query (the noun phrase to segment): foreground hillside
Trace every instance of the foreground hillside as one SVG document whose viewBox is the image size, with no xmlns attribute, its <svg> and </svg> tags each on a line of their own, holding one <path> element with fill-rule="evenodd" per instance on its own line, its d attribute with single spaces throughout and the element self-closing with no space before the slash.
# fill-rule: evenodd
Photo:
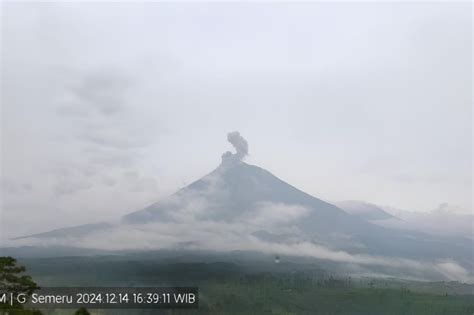
<svg viewBox="0 0 474 315">
<path fill-rule="evenodd" d="M 200 307 L 198 311 L 116 310 L 91 310 L 93 314 L 265 314 L 378 314 L 462 314 L 471 315 L 474 311 L 474 294 L 471 286 L 458 283 L 433 283 L 363 278 L 354 278 L 328 273 L 315 264 L 303 265 L 284 263 L 253 261 L 216 262 L 194 261 L 192 257 L 166 257 L 159 259 L 152 257 L 145 260 L 138 257 L 109 256 L 97 257 L 30 258 L 21 260 L 35 280 L 42 286 L 154 286 L 179 285 L 198 286 L 200 291 Z M 72 314 L 71 310 L 50 310 L 45 314 Z"/>
</svg>

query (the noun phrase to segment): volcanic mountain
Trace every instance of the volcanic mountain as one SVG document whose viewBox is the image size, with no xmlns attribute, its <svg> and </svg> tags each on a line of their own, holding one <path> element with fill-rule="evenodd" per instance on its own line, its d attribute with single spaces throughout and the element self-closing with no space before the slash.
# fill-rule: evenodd
<svg viewBox="0 0 474 315">
<path fill-rule="evenodd" d="M 242 161 L 248 150 L 247 142 L 237 133 L 230 133 L 228 139 L 238 151 L 234 154 L 228 152 L 224 153 L 221 164 L 209 174 L 199 179 L 168 197 L 121 218 L 120 223 L 97 223 L 62 229 L 30 236 L 26 238 L 53 239 L 80 239 L 86 236 L 93 239 L 99 239 L 104 235 L 120 234 L 125 230 L 134 232 L 126 240 L 133 238 L 141 241 L 140 237 L 150 238 L 150 234 L 165 235 L 147 246 L 161 245 L 163 240 L 176 239 L 176 245 L 190 244 L 194 246 L 205 246 L 210 249 L 217 239 L 225 242 L 228 236 L 232 236 L 233 248 L 241 248 L 235 243 L 242 239 L 250 239 L 269 244 L 289 245 L 300 244 L 312 244 L 335 252 L 340 251 L 348 255 L 367 255 L 436 261 L 440 259 L 453 259 L 468 268 L 472 268 L 471 251 L 472 242 L 462 239 L 447 239 L 412 231 L 403 231 L 382 227 L 346 212 L 334 205 L 312 196 L 285 182 L 264 169 Z M 142 234 L 146 228 L 147 234 Z"/>
<path fill-rule="evenodd" d="M 268 241 L 309 241 L 336 249 L 356 253 L 368 253 L 382 255 L 393 255 L 407 257 L 436 257 L 440 251 L 433 246 L 433 238 L 418 232 L 403 233 L 375 225 L 355 216 L 351 215 L 334 205 L 312 196 L 285 182 L 264 169 L 238 160 L 224 162 L 216 169 L 202 178 L 181 189 L 174 194 L 143 209 L 122 217 L 122 223 L 137 225 L 153 222 L 178 222 L 182 219 L 191 216 L 193 220 L 229 223 L 247 222 L 255 218 L 263 222 L 268 221 L 270 229 L 256 230 L 254 234 Z M 271 225 L 275 222 L 279 222 L 278 229 Z M 280 232 L 291 229 L 291 233 Z"/>
</svg>

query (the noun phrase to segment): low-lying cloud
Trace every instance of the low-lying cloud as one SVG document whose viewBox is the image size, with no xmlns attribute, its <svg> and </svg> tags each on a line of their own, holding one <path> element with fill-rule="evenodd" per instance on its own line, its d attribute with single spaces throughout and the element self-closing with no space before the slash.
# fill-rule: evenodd
<svg viewBox="0 0 474 315">
<path fill-rule="evenodd" d="M 346 251 L 333 249 L 307 240 L 292 240 L 288 242 L 274 242 L 261 239 L 253 233 L 264 227 L 270 229 L 277 227 L 280 223 L 280 216 L 274 213 L 267 215 L 267 209 L 280 209 L 282 216 L 294 211 L 296 216 L 304 215 L 306 209 L 297 207 L 286 207 L 281 204 L 265 205 L 259 213 L 258 219 L 252 222 L 247 220 L 231 222 L 221 222 L 197 219 L 200 210 L 208 206 L 205 200 L 198 200 L 171 216 L 174 222 L 167 222 L 140 224 L 116 224 L 112 229 L 90 233 L 82 237 L 67 237 L 43 239 L 30 239 L 15 241 L 15 247 L 22 244 L 48 246 L 55 245 L 102 249 L 107 250 L 152 250 L 182 248 L 192 250 L 206 250 L 219 252 L 248 251 L 293 257 L 307 257 L 363 267 L 376 267 L 403 274 L 406 278 L 449 280 L 472 283 L 474 278 L 470 272 L 454 260 L 444 259 L 425 261 L 403 258 L 364 254 L 354 254 Z"/>
</svg>

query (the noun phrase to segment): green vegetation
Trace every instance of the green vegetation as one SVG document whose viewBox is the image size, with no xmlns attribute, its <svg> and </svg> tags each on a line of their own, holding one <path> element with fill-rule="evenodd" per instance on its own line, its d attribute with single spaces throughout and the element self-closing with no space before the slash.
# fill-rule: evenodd
<svg viewBox="0 0 474 315">
<path fill-rule="evenodd" d="M 315 281 L 296 275 L 294 279 L 265 274 L 263 275 L 248 276 L 239 281 L 217 282 L 213 281 L 202 287 L 200 304 L 202 311 L 218 314 L 349 314 L 353 315 L 388 314 L 398 315 L 407 314 L 433 315 L 438 314 L 461 314 L 472 315 L 474 311 L 474 296 L 439 295 L 423 293 L 417 293 L 404 289 L 355 288 L 350 282 L 338 280 Z"/>
<path fill-rule="evenodd" d="M 5 302 L 0 303 L 0 314 L 17 315 L 40 315 L 43 313 L 38 310 L 25 310 L 21 304 L 17 302 L 19 295 L 31 296 L 39 288 L 30 276 L 22 274 L 26 271 L 24 266 L 17 265 L 17 261 L 12 257 L 0 257 L 0 296 L 5 297 Z M 9 298 L 5 295 L 8 293 L 12 294 L 13 298 L 13 303 L 11 303 Z"/>
<path fill-rule="evenodd" d="M 257 261 L 238 261 L 230 262 L 194 261 L 190 258 L 172 258 L 111 256 L 107 257 L 72 257 L 24 260 L 29 271 L 42 286 L 199 286 L 200 306 L 199 310 L 148 310 L 89 309 L 90 314 L 243 314 L 284 314 L 397 315 L 455 315 L 459 314 L 472 315 L 474 311 L 474 296 L 471 285 L 456 283 L 444 283 L 410 282 L 398 280 L 339 277 L 324 271 L 313 264 L 303 266 L 294 264 Z M 72 315 L 76 310 L 67 310 L 44 311 L 45 314 Z"/>
</svg>

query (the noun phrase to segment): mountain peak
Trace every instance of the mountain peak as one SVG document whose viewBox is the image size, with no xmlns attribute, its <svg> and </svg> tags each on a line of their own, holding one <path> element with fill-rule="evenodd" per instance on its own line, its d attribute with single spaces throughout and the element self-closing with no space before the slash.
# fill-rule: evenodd
<svg viewBox="0 0 474 315">
<path fill-rule="evenodd" d="M 310 209 L 313 215 L 319 218 L 318 222 L 327 219 L 331 221 L 337 221 L 339 217 L 349 216 L 337 207 L 312 196 L 283 181 L 265 169 L 252 165 L 231 157 L 231 158 L 222 162 L 215 170 L 185 187 L 169 197 L 157 202 L 142 210 L 129 214 L 123 218 L 125 222 L 134 223 L 140 223 L 154 221 L 172 220 L 180 209 L 193 209 L 193 215 L 195 219 L 199 219 L 223 221 L 230 221 L 239 220 L 243 215 L 255 213 L 262 204 L 298 205 Z"/>
</svg>

